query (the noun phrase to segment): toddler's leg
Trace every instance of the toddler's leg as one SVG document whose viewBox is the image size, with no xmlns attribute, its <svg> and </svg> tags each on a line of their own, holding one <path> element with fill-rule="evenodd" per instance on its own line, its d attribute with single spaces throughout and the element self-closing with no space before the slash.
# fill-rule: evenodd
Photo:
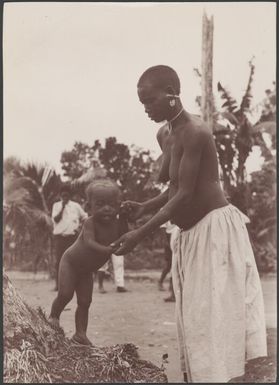
<svg viewBox="0 0 279 385">
<path fill-rule="evenodd" d="M 57 326 L 59 325 L 59 318 L 61 313 L 65 307 L 71 300 L 73 297 L 77 280 L 75 269 L 73 269 L 66 259 L 67 258 L 62 258 L 59 268 L 58 285 L 58 293 L 52 305 L 50 317 L 50 321 Z"/>
<path fill-rule="evenodd" d="M 93 286 L 93 274 L 89 273 L 81 276 L 79 278 L 76 289 L 77 299 L 77 308 L 75 316 L 76 326 L 76 332 L 73 338 L 74 341 L 84 345 L 91 345 L 91 341 L 87 338 L 86 334 L 88 322 L 88 318 L 89 308 L 92 300 Z"/>
</svg>

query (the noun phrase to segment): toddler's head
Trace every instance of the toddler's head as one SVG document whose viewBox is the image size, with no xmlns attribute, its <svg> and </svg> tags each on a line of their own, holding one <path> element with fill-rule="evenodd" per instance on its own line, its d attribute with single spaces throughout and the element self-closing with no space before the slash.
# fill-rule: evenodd
<svg viewBox="0 0 279 385">
<path fill-rule="evenodd" d="M 109 179 L 97 179 L 88 185 L 86 190 L 86 194 L 88 202 L 91 215 L 97 220 L 104 223 L 108 223 L 115 218 L 119 212 L 121 201 L 121 192 L 117 184 L 113 181 Z"/>
</svg>

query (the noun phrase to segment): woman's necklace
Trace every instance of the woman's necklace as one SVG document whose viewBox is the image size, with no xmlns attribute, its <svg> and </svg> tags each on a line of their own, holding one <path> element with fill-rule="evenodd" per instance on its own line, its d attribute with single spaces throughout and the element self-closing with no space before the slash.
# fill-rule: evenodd
<svg viewBox="0 0 279 385">
<path fill-rule="evenodd" d="M 179 111 L 177 115 L 170 120 L 169 120 L 168 124 L 169 122 L 169 129 L 171 132 L 172 127 L 172 124 L 171 123 L 177 119 L 182 113 L 184 110 L 183 106 L 182 109 Z"/>
</svg>

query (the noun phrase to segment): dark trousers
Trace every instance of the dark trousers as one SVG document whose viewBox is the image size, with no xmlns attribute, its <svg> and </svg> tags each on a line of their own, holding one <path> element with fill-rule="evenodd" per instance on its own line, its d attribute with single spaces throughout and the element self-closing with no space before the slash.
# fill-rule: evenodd
<svg viewBox="0 0 279 385">
<path fill-rule="evenodd" d="M 159 282 L 162 284 L 167 274 L 170 272 L 172 263 L 172 251 L 170 247 L 170 234 L 166 233 L 165 250 L 165 266 L 161 274 L 161 276 Z"/>
<path fill-rule="evenodd" d="M 161 274 L 159 281 L 160 284 L 163 284 L 163 282 L 167 274 L 171 271 L 172 261 L 172 251 L 170 246 L 170 242 L 171 236 L 169 233 L 166 233 L 165 253 L 165 266 Z M 171 294 L 171 295 L 174 299 L 175 296 L 173 288 L 172 277 L 170 279 L 169 290 Z"/>
<path fill-rule="evenodd" d="M 69 235 L 65 236 L 59 235 L 54 235 L 54 239 L 55 259 L 55 275 L 56 287 L 58 284 L 58 276 L 59 264 L 62 257 L 65 251 L 74 243 L 77 238 L 78 234 L 74 234 L 76 235 Z"/>
</svg>

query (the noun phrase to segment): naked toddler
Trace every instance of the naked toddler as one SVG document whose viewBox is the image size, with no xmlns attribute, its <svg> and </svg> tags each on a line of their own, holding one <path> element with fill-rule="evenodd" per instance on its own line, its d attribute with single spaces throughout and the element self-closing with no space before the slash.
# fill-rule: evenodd
<svg viewBox="0 0 279 385">
<path fill-rule="evenodd" d="M 92 300 L 93 288 L 93 272 L 95 272 L 107 262 L 114 250 L 110 244 L 117 239 L 123 234 L 128 231 L 128 226 L 125 217 L 119 216 L 119 212 L 121 201 L 121 194 L 117 184 L 107 179 L 101 179 L 93 182 L 87 187 L 86 193 L 91 215 L 85 222 L 78 238 L 65 252 L 60 261 L 58 277 L 58 294 L 52 305 L 49 321 L 58 327 L 60 314 L 73 297 L 75 291 L 77 296 L 77 308 L 75 316 L 76 331 L 72 339 L 74 342 L 85 345 L 92 344 L 86 335 L 89 309 Z"/>
</svg>

